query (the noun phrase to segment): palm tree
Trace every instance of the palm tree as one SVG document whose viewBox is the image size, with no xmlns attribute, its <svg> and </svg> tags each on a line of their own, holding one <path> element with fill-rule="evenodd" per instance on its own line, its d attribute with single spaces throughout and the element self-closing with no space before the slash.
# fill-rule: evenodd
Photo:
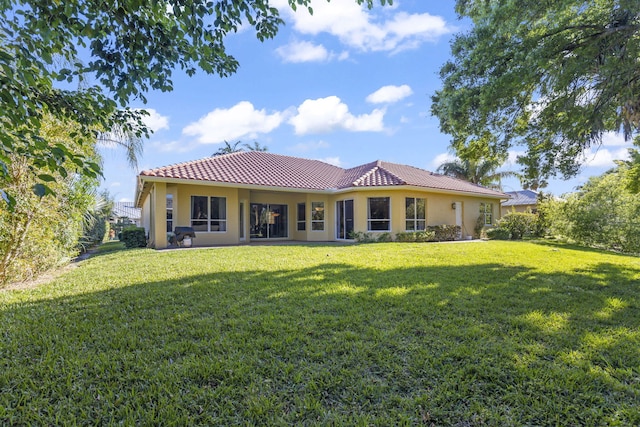
<svg viewBox="0 0 640 427">
<path fill-rule="evenodd" d="M 492 189 L 501 190 L 501 179 L 518 175 L 514 172 L 508 171 L 497 172 L 496 170 L 500 167 L 502 163 L 494 159 L 481 159 L 477 160 L 461 159 L 458 159 L 441 164 L 436 170 L 444 175 L 454 177 L 460 179 Z"/>
<path fill-rule="evenodd" d="M 224 141 L 224 146 L 220 148 L 214 153 L 213 152 L 212 156 L 216 156 L 233 153 L 242 151 L 244 150 L 240 147 L 241 141 L 239 141 L 239 140 L 232 144 L 225 140 Z"/>
<path fill-rule="evenodd" d="M 268 151 L 268 147 L 266 146 L 262 146 L 258 141 L 254 141 L 252 145 L 247 143 L 243 144 L 244 147 L 250 151 L 257 151 L 264 152 Z"/>
</svg>

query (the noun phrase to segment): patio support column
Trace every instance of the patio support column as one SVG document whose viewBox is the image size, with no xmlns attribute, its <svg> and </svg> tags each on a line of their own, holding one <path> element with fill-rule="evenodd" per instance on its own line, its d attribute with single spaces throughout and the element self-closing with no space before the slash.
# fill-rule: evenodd
<svg viewBox="0 0 640 427">
<path fill-rule="evenodd" d="M 162 249 L 167 247 L 166 216 L 166 183 L 162 182 L 155 182 L 154 189 L 155 196 L 153 200 L 155 205 L 152 211 L 153 211 L 155 215 L 153 235 L 156 249 Z"/>
</svg>

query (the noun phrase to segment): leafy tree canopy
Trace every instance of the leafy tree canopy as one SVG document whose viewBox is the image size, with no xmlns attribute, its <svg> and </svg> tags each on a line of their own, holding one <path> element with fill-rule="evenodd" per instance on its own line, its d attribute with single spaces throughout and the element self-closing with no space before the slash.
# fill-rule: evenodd
<svg viewBox="0 0 640 427">
<path fill-rule="evenodd" d="M 78 123 L 80 135 L 96 135 L 117 128 L 121 134 L 135 138 L 147 137 L 148 131 L 141 120 L 144 113 L 126 108 L 130 101 L 137 99 L 145 102 L 145 93 L 151 90 L 169 91 L 173 89 L 172 74 L 177 67 L 192 76 L 197 70 L 226 77 L 235 72 L 238 66 L 236 59 L 225 51 L 225 36 L 248 23 L 255 31 L 259 40 L 273 37 L 283 23 L 276 8 L 271 7 L 268 0 L 160 0 L 156 1 L 126 0 L 115 2 L 88 0 L 51 1 L 47 0 L 0 0 L 0 155 L 0 176 L 7 176 L 11 153 L 31 159 L 36 168 L 44 167 L 66 174 L 65 161 L 71 158 L 82 174 L 96 176 L 101 170 L 90 158 L 75 155 L 63 145 L 52 145 L 43 138 L 40 131 L 43 114 L 49 114 L 58 119 Z M 290 7 L 306 7 L 312 12 L 309 0 L 289 0 Z M 375 0 L 354 0 L 372 7 Z M 0 195 L 7 199 L 5 192 L 0 188 Z M 392 0 L 378 0 L 383 5 Z"/>
<path fill-rule="evenodd" d="M 527 146 L 529 174 L 538 180 L 559 174 L 569 177 L 578 173 L 586 149 L 601 144 L 603 133 L 610 131 L 622 132 L 627 140 L 637 135 L 640 127 L 640 6 L 637 0 L 599 0 L 588 2 L 581 0 L 542 1 L 538 0 L 457 0 L 456 9 L 460 16 L 472 18 L 474 26 L 469 32 L 457 35 L 452 43 L 452 58 L 440 70 L 443 86 L 433 97 L 432 112 L 439 118 L 442 131 L 452 135 L 452 147 L 457 151 L 480 142 L 495 156 L 503 155 L 514 145 Z"/>
</svg>

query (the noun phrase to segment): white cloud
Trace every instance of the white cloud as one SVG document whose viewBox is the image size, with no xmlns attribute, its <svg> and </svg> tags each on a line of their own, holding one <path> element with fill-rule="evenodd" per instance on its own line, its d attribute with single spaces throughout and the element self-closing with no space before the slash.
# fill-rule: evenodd
<svg viewBox="0 0 640 427">
<path fill-rule="evenodd" d="M 327 142 L 320 140 L 315 142 L 299 143 L 289 149 L 295 152 L 302 153 L 319 150 L 320 149 L 328 148 L 331 146 Z"/>
<path fill-rule="evenodd" d="M 370 103 L 378 104 L 383 103 L 394 103 L 399 101 L 413 94 L 411 87 L 405 84 L 405 85 L 398 86 L 390 85 L 384 86 L 367 96 L 366 101 Z"/>
<path fill-rule="evenodd" d="M 403 115 L 400 119 L 400 123 L 405 124 L 407 124 L 411 122 L 411 121 L 408 117 L 404 116 Z"/>
<path fill-rule="evenodd" d="M 169 129 L 169 116 L 164 116 L 159 113 L 155 109 L 147 108 L 146 111 L 150 114 L 143 117 L 143 121 L 146 125 L 148 127 L 155 132 L 164 129 Z"/>
<path fill-rule="evenodd" d="M 215 109 L 197 121 L 190 124 L 183 129 L 183 134 L 190 136 L 196 136 L 199 143 L 206 144 L 216 144 L 225 141 L 233 141 L 244 138 L 257 138 L 258 134 L 266 134 L 279 127 L 285 118 L 285 114 L 281 112 L 276 112 L 269 114 L 263 109 L 257 111 L 249 101 L 242 101 L 228 109 Z"/>
<path fill-rule="evenodd" d="M 629 141 L 625 141 L 623 134 L 614 132 L 607 132 L 603 134 L 602 141 L 603 146 L 631 146 L 633 142 Z"/>
<path fill-rule="evenodd" d="M 440 153 L 433 159 L 430 165 L 430 168 L 434 171 L 442 164 L 448 162 L 456 160 L 458 158 L 454 155 L 449 153 Z"/>
<path fill-rule="evenodd" d="M 366 131 L 379 132 L 384 130 L 383 120 L 385 112 L 383 109 L 375 109 L 369 114 L 364 114 L 355 116 L 349 112 L 349 107 L 336 96 L 331 96 L 312 100 L 306 99 L 297 109 L 297 114 L 288 121 L 295 129 L 295 134 L 302 135 L 312 133 L 324 133 L 339 129 L 355 132 L 362 132 Z"/>
<path fill-rule="evenodd" d="M 623 148 L 613 151 L 606 149 L 601 149 L 596 151 L 592 151 L 584 155 L 585 161 L 584 165 L 588 167 L 611 167 L 615 166 L 614 160 L 629 160 L 629 154 L 627 149 Z"/>
<path fill-rule="evenodd" d="M 364 51 L 397 51 L 415 48 L 426 41 L 435 41 L 441 36 L 452 32 L 456 29 L 448 25 L 442 17 L 431 15 L 427 13 L 411 14 L 404 12 L 398 12 L 390 8 L 376 8 L 370 10 L 352 0 L 334 0 L 330 2 L 320 1 L 313 3 L 313 15 L 309 14 L 306 8 L 300 7 L 297 12 L 293 12 L 289 6 L 287 0 L 277 0 L 272 3 L 283 13 L 293 20 L 293 28 L 300 33 L 310 35 L 317 35 L 321 33 L 328 33 L 336 37 L 344 44 L 352 48 Z M 392 19 L 384 20 L 378 17 L 376 12 L 381 10 L 393 15 Z"/>
<path fill-rule="evenodd" d="M 442 164 L 447 162 L 451 162 L 458 159 L 454 154 L 448 153 L 441 153 L 432 159 L 430 166 L 429 164 L 431 170 L 435 171 Z"/>
<path fill-rule="evenodd" d="M 112 182 L 109 186 L 110 188 L 119 187 L 121 186 L 121 183 L 119 182 Z"/>
<path fill-rule="evenodd" d="M 132 203 L 133 201 L 132 199 L 128 198 L 124 197 L 126 198 L 121 198 L 117 201 L 120 202 L 128 202 Z"/>
<path fill-rule="evenodd" d="M 342 52 L 340 55 L 329 51 L 322 45 L 317 45 L 307 41 L 295 41 L 277 48 L 276 53 L 286 62 L 294 63 L 313 62 L 327 62 L 335 59 L 340 60 L 344 60 L 348 58 L 348 52 Z"/>
<path fill-rule="evenodd" d="M 342 167 L 342 163 L 339 157 L 324 157 L 326 158 L 321 158 L 315 159 L 332 165 L 339 167 Z"/>
</svg>

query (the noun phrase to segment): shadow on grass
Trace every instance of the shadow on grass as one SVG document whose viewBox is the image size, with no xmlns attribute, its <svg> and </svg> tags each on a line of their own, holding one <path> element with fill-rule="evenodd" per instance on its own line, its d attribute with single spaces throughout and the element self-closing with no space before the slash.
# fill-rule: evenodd
<svg viewBox="0 0 640 427">
<path fill-rule="evenodd" d="M 639 424 L 640 370 L 640 285 L 634 279 L 640 271 L 604 263 L 590 270 L 563 274 L 545 274 L 522 267 L 493 264 L 449 267 L 427 266 L 382 270 L 329 262 L 308 268 L 273 272 L 253 271 L 193 275 L 105 291 L 1 307 L 0 318 L 2 324 L 0 421 L 4 424 L 56 424 L 93 423 L 223 425 L 359 424 L 380 425 L 416 424 L 437 425 L 578 425 Z"/>
</svg>

